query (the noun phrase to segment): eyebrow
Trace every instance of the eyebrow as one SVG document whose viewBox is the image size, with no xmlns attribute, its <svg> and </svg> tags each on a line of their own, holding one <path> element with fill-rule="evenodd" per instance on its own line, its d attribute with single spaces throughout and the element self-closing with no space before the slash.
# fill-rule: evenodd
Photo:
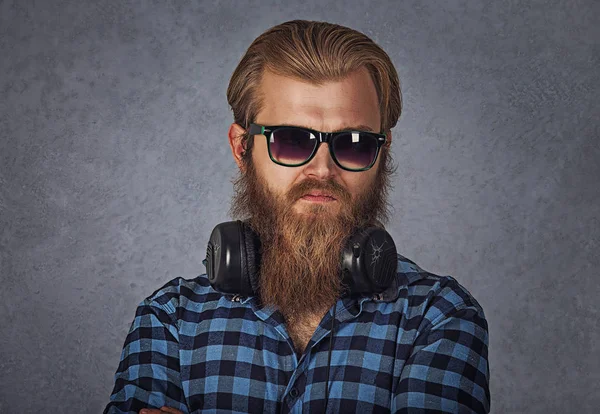
<svg viewBox="0 0 600 414">
<path fill-rule="evenodd" d="M 363 131 L 374 132 L 374 130 L 370 127 L 366 125 L 361 124 L 359 125 L 351 126 L 347 126 L 342 128 L 331 131 L 329 132 L 337 132 L 353 130 L 355 131 L 358 130 Z M 296 125 L 286 124 L 286 126 L 291 126 L 309 129 L 315 129 L 308 126 L 302 125 Z"/>
<path fill-rule="evenodd" d="M 358 130 L 365 131 L 374 132 L 372 128 L 366 125 L 364 125 L 360 124 L 362 125 L 352 126 L 351 126 L 339 129 L 332 131 L 333 132 L 338 132 L 348 130 Z"/>
</svg>

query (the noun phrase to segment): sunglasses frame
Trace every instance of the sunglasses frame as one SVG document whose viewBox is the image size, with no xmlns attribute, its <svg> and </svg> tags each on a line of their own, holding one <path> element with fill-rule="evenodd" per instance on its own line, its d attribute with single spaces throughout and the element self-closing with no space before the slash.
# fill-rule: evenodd
<svg viewBox="0 0 600 414">
<path fill-rule="evenodd" d="M 307 164 L 313 159 L 319 148 L 320 144 L 324 142 L 328 144 L 330 155 L 337 166 L 344 170 L 354 172 L 359 172 L 369 170 L 375 163 L 378 157 L 381 148 L 387 141 L 387 134 L 380 134 L 368 131 L 353 130 L 349 130 L 334 132 L 323 132 L 312 129 L 294 126 L 282 125 L 268 126 L 251 123 L 248 129 L 249 135 L 263 135 L 266 137 L 269 156 L 272 161 L 279 165 L 287 167 L 298 167 Z M 297 164 L 286 164 L 275 160 L 272 155 L 271 150 L 271 145 L 270 140 L 272 132 L 280 128 L 293 129 L 311 133 L 318 137 L 318 142 L 310 156 L 304 162 Z M 371 163 L 366 167 L 359 169 L 353 169 L 345 167 L 339 162 L 334 153 L 332 144 L 336 137 L 349 132 L 352 133 L 360 133 L 372 135 L 376 138 L 377 145 L 375 157 Z"/>
</svg>

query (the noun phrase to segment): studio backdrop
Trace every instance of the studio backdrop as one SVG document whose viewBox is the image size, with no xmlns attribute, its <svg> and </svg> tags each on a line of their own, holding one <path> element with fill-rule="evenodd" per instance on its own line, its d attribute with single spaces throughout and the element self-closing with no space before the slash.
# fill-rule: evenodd
<svg viewBox="0 0 600 414">
<path fill-rule="evenodd" d="M 470 291 L 484 309 L 488 321 L 491 405 L 493 413 L 595 413 L 600 405 L 599 267 L 600 263 L 599 10 L 598 1 L 303 1 L 36 1 L 0 0 L 0 413 L 72 412 L 97 414 L 108 402 L 123 345 L 138 303 L 174 277 L 192 279 L 206 271 L 202 264 L 210 232 L 216 224 L 227 221 L 236 167 L 226 135 L 233 118 L 225 96 L 230 76 L 252 40 L 273 25 L 292 19 L 322 20 L 347 26 L 365 33 L 388 53 L 399 73 L 403 102 L 402 115 L 393 130 L 392 153 L 398 167 L 389 200 L 394 210 L 387 226 L 399 252 L 435 274 L 452 276 Z"/>
</svg>

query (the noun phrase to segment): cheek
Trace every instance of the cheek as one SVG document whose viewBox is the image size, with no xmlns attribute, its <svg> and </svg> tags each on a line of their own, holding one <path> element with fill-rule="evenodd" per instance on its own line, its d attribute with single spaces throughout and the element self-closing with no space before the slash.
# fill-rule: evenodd
<svg viewBox="0 0 600 414">
<path fill-rule="evenodd" d="M 296 169 L 279 166 L 268 159 L 262 166 L 260 174 L 270 191 L 283 196 L 293 185 L 298 175 L 295 170 Z"/>
<path fill-rule="evenodd" d="M 352 173 L 354 174 L 358 174 L 358 176 L 353 176 L 347 177 L 346 181 L 347 185 L 347 189 L 350 193 L 354 201 L 360 195 L 365 193 L 373 183 L 374 176 L 369 169 L 369 172 L 361 173 Z"/>
</svg>

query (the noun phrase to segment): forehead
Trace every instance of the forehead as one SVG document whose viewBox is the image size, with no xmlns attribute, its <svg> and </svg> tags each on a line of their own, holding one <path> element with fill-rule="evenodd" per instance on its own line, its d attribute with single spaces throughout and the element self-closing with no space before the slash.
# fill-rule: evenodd
<svg viewBox="0 0 600 414">
<path fill-rule="evenodd" d="M 269 125 L 274 125 L 282 123 L 308 127 L 323 131 L 327 131 L 364 124 L 379 132 L 380 126 L 380 114 L 375 86 L 367 69 L 363 67 L 338 81 L 332 81 L 317 85 L 298 79 L 281 76 L 265 70 L 260 87 L 263 98 L 263 107 L 257 117 L 257 122 Z"/>
</svg>

